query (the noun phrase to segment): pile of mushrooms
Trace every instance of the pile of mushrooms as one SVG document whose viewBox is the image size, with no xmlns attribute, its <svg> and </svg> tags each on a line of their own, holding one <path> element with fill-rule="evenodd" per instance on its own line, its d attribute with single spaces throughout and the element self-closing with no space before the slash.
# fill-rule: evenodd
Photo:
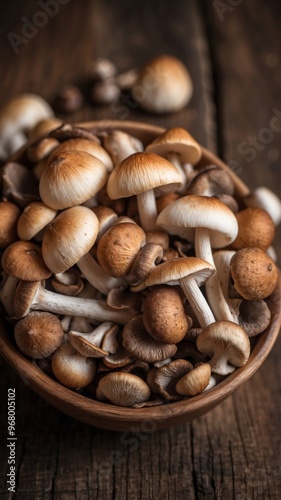
<svg viewBox="0 0 281 500">
<path fill-rule="evenodd" d="M 1 168 L 2 192 L 0 206 L 1 287 L 0 294 L 1 308 L 19 349 L 43 370 L 65 386 L 100 401 L 126 407 L 152 406 L 194 396 L 208 390 L 248 361 L 255 338 L 269 327 L 271 316 L 268 299 L 277 286 L 278 272 L 272 247 L 276 223 L 280 223 L 281 207 L 279 199 L 263 187 L 242 199 L 236 196 L 232 177 L 227 171 L 214 165 L 203 165 L 201 147 L 185 129 L 177 128 L 169 129 L 148 145 L 120 130 L 94 131 L 64 124 L 26 147 L 16 161 L 10 161 Z"/>
</svg>

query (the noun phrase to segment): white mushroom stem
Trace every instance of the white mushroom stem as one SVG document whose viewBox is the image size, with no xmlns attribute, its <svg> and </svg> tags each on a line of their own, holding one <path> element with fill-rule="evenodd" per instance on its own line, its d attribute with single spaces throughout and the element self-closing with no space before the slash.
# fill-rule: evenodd
<svg viewBox="0 0 281 500">
<path fill-rule="evenodd" d="M 218 275 L 216 272 L 205 284 L 206 293 L 208 301 L 215 317 L 217 321 L 224 320 L 235 321 L 227 303 L 223 295 Z M 215 268 L 215 263 L 213 257 L 211 245 L 210 240 L 209 230 L 205 228 L 195 228 L 195 252 L 196 256 L 201 258 L 209 263 Z"/>
<path fill-rule="evenodd" d="M 177 190 L 178 193 L 184 193 L 186 189 L 188 180 L 186 174 L 180 161 L 179 156 L 177 153 L 172 152 L 167 155 L 167 159 L 173 164 L 180 174 L 182 178 L 182 186 L 178 189 Z"/>
<path fill-rule="evenodd" d="M 145 232 L 157 230 L 156 222 L 157 216 L 157 208 L 154 191 L 153 189 L 144 192 L 137 195 L 137 201 L 139 214 L 142 228 L 143 228 Z"/>
<path fill-rule="evenodd" d="M 103 322 L 93 330 L 91 332 L 87 333 L 72 330 L 68 333 L 70 333 L 73 335 L 77 335 L 86 339 L 90 342 L 96 347 L 100 347 L 105 335 L 114 325 L 114 323 L 110 322 L 106 321 L 108 322 Z"/>
<path fill-rule="evenodd" d="M 113 288 L 121 287 L 127 284 L 123 279 L 117 278 L 112 277 L 105 273 L 93 257 L 87 252 L 77 263 L 77 265 L 84 276 L 88 281 L 91 284 L 98 290 L 105 295 L 108 295 L 109 291 Z"/>
<path fill-rule="evenodd" d="M 210 324 L 215 322 L 215 318 L 197 283 L 195 279 L 191 276 L 188 276 L 179 280 L 180 285 L 192 309 L 198 320 L 201 327 L 204 328 Z"/>
<path fill-rule="evenodd" d="M 122 310 L 114 310 L 104 302 L 92 299 L 88 299 L 77 297 L 71 297 L 60 294 L 54 293 L 43 288 L 41 284 L 38 287 L 32 302 L 31 309 L 51 312 L 57 314 L 76 316 L 81 316 L 85 318 L 101 321 L 112 321 L 121 324 L 126 324 L 134 315 L 136 311 Z"/>
<path fill-rule="evenodd" d="M 230 266 L 230 262 L 233 256 L 237 252 L 229 250 L 223 250 L 215 252 L 214 256 L 213 256 L 218 278 L 219 285 L 219 289 L 217 290 L 218 296 L 223 298 L 226 302 L 230 311 L 232 317 L 232 321 L 239 324 L 238 316 L 239 314 L 239 308 L 241 303 L 241 299 L 231 299 L 229 296 L 229 286 L 231 277 Z"/>
<path fill-rule="evenodd" d="M 218 351 L 213 354 L 213 356 L 209 362 L 211 366 L 212 372 L 216 373 L 220 375 L 227 375 L 233 372 L 236 368 L 235 366 L 230 364 L 229 361 L 229 354 L 226 350 L 226 352 L 221 352 L 218 348 Z"/>
<path fill-rule="evenodd" d="M 113 161 L 114 165 L 117 165 L 126 158 L 134 153 L 143 151 L 143 146 L 142 142 L 138 139 L 126 133 L 119 130 L 115 130 L 107 135 L 103 141 L 103 146 L 105 150 L 109 153 Z"/>
</svg>

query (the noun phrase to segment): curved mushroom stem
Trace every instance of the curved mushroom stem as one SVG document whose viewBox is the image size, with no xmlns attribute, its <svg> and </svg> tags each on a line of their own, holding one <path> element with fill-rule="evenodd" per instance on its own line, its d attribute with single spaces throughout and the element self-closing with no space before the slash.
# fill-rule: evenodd
<svg viewBox="0 0 281 500">
<path fill-rule="evenodd" d="M 213 372 L 220 375 L 227 375 L 233 372 L 236 368 L 235 366 L 230 364 L 228 358 L 228 356 L 226 352 L 221 352 L 218 350 L 213 356 L 209 362 L 211 366 L 212 372 Z"/>
<path fill-rule="evenodd" d="M 108 321 L 105 322 L 103 322 L 93 330 L 91 332 L 87 333 L 72 330 L 68 333 L 74 334 L 72 335 L 77 335 L 86 339 L 94 345 L 98 347 L 100 347 L 105 335 L 114 325 L 114 323 Z M 116 324 L 117 330 L 118 328 Z"/>
<path fill-rule="evenodd" d="M 137 195 L 137 201 L 139 214 L 142 228 L 143 228 L 145 232 L 157 230 L 156 221 L 158 213 L 157 212 L 157 208 L 154 191 L 153 189 L 144 192 Z"/>
<path fill-rule="evenodd" d="M 93 257 L 87 252 L 77 263 L 78 267 L 90 284 L 91 284 L 98 290 L 105 295 L 108 295 L 109 291 L 113 288 L 120 287 L 126 285 L 126 282 L 122 279 L 112 277 L 105 273 Z"/>
<path fill-rule="evenodd" d="M 194 312 L 198 320 L 201 327 L 203 328 L 216 321 L 214 316 L 197 283 L 195 279 L 191 275 L 179 280 L 180 285 Z"/>
<path fill-rule="evenodd" d="M 229 286 L 231 278 L 230 266 L 230 262 L 233 256 L 237 252 L 229 250 L 221 250 L 214 253 L 213 257 L 215 265 L 217 271 L 218 281 L 220 286 L 217 292 L 218 296 L 223 298 L 226 302 L 232 316 L 232 321 L 239 324 L 239 309 L 242 299 L 231 299 L 229 296 Z M 216 285 L 216 283 L 213 284 Z"/>
<path fill-rule="evenodd" d="M 77 297 L 69 297 L 46 290 L 40 283 L 37 288 L 30 308 L 33 310 L 38 310 L 52 312 L 56 314 L 59 314 L 75 316 L 81 316 L 85 318 L 101 321 L 112 321 L 121 324 L 125 324 L 135 315 L 135 311 L 130 310 L 114 310 L 104 302 L 92 299 L 88 299 Z"/>
<path fill-rule="evenodd" d="M 207 298 L 211 308 L 217 321 L 223 320 L 234 321 L 235 320 L 224 297 L 222 292 L 218 274 L 216 273 L 206 282 L 205 286 Z M 201 258 L 211 264 L 215 268 L 215 263 L 213 257 L 211 245 L 210 240 L 209 230 L 205 228 L 195 228 L 195 250 L 196 256 Z"/>
</svg>

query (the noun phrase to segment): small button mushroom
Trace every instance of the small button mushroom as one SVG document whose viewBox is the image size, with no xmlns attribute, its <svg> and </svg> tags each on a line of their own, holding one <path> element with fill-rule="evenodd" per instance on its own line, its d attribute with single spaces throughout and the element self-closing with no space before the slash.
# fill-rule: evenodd
<svg viewBox="0 0 281 500">
<path fill-rule="evenodd" d="M 237 250 L 241 248 L 250 247 L 258 247 L 265 251 L 269 248 L 273 240 L 275 233 L 275 226 L 269 214 L 261 208 L 255 207 L 251 207 L 237 212 L 236 216 L 238 223 L 238 234 L 236 238 L 232 243 L 232 248 Z"/>
<path fill-rule="evenodd" d="M 31 312 L 24 318 L 18 321 L 15 326 L 14 331 L 15 340 L 20 350 L 28 356 L 38 359 L 50 356 L 54 352 L 56 351 L 63 342 L 64 338 L 64 332 L 60 320 L 52 314 L 45 312 Z"/>
<path fill-rule="evenodd" d="M 128 274 L 139 251 L 144 246 L 146 237 L 145 233 L 141 227 L 134 223 L 124 222 L 115 225 L 108 229 L 98 242 L 97 251 L 97 259 L 101 267 L 107 274 L 116 278 L 124 277 Z"/>
<path fill-rule="evenodd" d="M 276 226 L 281 222 L 281 202 L 279 197 L 268 188 L 263 186 L 255 189 L 249 194 L 242 199 L 247 207 L 259 207 L 267 211 Z"/>
<path fill-rule="evenodd" d="M 88 200 L 96 194 L 107 181 L 107 171 L 105 165 L 99 160 L 90 154 L 84 151 L 64 151 L 51 157 L 44 170 L 40 179 L 39 189 L 41 198 L 44 203 L 51 208 L 60 210 L 80 204 Z"/>
<path fill-rule="evenodd" d="M 84 98 L 82 93 L 79 88 L 75 85 L 71 84 L 66 84 L 61 88 L 56 96 L 54 105 L 56 110 L 60 113 L 74 113 L 81 109 L 84 103 Z"/>
<path fill-rule="evenodd" d="M 210 165 L 199 172 L 191 181 L 185 194 L 201 195 L 208 196 L 216 196 L 224 194 L 232 196 L 234 192 L 234 185 L 233 181 L 227 171 L 213 165 Z"/>
<path fill-rule="evenodd" d="M 63 152 L 70 151 L 82 151 L 90 154 L 102 162 L 105 166 L 108 173 L 112 172 L 113 164 L 111 158 L 105 149 L 99 144 L 95 141 L 84 138 L 73 138 L 67 140 L 63 142 L 57 147 L 52 156 L 54 156 Z"/>
<path fill-rule="evenodd" d="M 109 307 L 106 302 L 93 299 L 87 299 L 80 297 L 75 297 L 67 296 L 49 291 L 43 288 L 41 282 L 33 281 L 20 281 L 17 286 L 14 298 L 14 316 L 18 319 L 28 314 L 30 310 L 37 310 L 46 311 L 57 314 L 79 316 L 97 321 L 112 321 L 121 324 L 126 324 L 136 313 L 136 311 L 122 310 L 115 310 Z"/>
<path fill-rule="evenodd" d="M 212 251 L 212 248 L 222 248 L 227 246 L 234 241 L 238 233 L 238 224 L 235 216 L 231 210 L 220 201 L 212 197 L 193 195 L 189 195 L 183 197 L 169 205 L 160 213 L 157 219 L 157 224 L 162 227 L 170 233 L 182 236 L 189 240 L 195 240 L 195 255 L 208 262 L 215 268 Z M 209 304 L 217 320 L 224 319 L 233 320 L 227 306 L 224 302 L 222 296 L 219 302 L 213 292 L 213 288 L 218 289 L 220 288 L 217 275 L 215 274 L 206 284 L 206 292 Z"/>
<path fill-rule="evenodd" d="M 95 103 L 100 104 L 104 104 L 104 105 L 112 103 L 120 97 L 121 91 L 120 87 L 116 84 L 116 80 L 113 78 L 106 78 L 108 79 L 96 82 L 92 88 L 91 95 L 91 100 Z"/>
<path fill-rule="evenodd" d="M 63 121 L 60 119 L 56 117 L 52 117 L 52 118 L 40 120 L 33 128 L 29 131 L 28 136 L 30 140 L 36 140 L 63 125 Z"/>
<path fill-rule="evenodd" d="M 192 95 L 193 89 L 192 81 L 186 68 L 180 60 L 170 55 L 162 55 L 150 61 L 140 72 L 137 79 L 132 89 L 132 94 L 134 98 L 144 110 L 155 113 L 167 113 L 179 111 L 188 103 Z"/>
<path fill-rule="evenodd" d="M 21 240 L 30 240 L 36 237 L 57 215 L 57 211 L 48 207 L 42 202 L 32 202 L 26 206 L 19 218 L 17 225 L 17 231 L 18 235 Z"/>
<path fill-rule="evenodd" d="M 150 396 L 150 390 L 147 384 L 139 377 L 130 373 L 116 372 L 104 376 L 100 381 L 97 390 L 97 398 L 102 401 L 109 400 L 113 405 L 129 407 L 139 403 L 146 402 Z"/>
<path fill-rule="evenodd" d="M 63 343 L 54 354 L 52 360 L 52 370 L 56 378 L 65 386 L 72 389 L 80 389 L 91 383 L 94 379 L 96 371 L 96 361 L 92 358 L 87 358 L 79 353 L 68 343 Z"/>
<path fill-rule="evenodd" d="M 181 175 L 173 165 L 165 159 L 153 153 L 135 153 L 124 160 L 113 170 L 109 177 L 107 185 L 107 192 L 110 198 L 115 199 L 136 195 L 141 225 L 145 231 L 156 230 L 157 207 L 156 205 L 154 189 L 157 188 L 166 192 L 175 190 L 182 185 L 182 179 Z"/>
<path fill-rule="evenodd" d="M 137 152 L 142 152 L 144 148 L 142 143 L 139 139 L 124 132 L 119 130 L 113 130 L 104 137 L 102 142 L 105 149 L 110 155 L 115 166 L 119 164 L 129 156 Z"/>
<path fill-rule="evenodd" d="M 50 137 L 45 137 L 38 140 L 27 148 L 27 156 L 30 161 L 34 163 L 40 162 L 45 159 L 48 158 L 51 153 L 58 147 L 60 143 L 55 139 Z"/>
<path fill-rule="evenodd" d="M 150 370 L 155 372 L 153 374 L 153 389 L 151 388 L 156 393 L 161 395 L 164 399 L 170 401 L 174 401 L 179 399 L 179 393 L 175 390 L 179 380 L 194 368 L 190 362 L 183 359 L 177 359 L 155 370 Z M 149 378 L 147 378 L 147 384 L 149 385 Z"/>
<path fill-rule="evenodd" d="M 157 266 L 153 269 L 145 280 L 135 287 L 131 287 L 132 291 L 140 291 L 147 287 L 155 285 L 180 285 L 196 316 L 202 328 L 215 321 L 213 314 L 206 300 L 201 292 L 199 287 L 212 276 L 215 271 L 212 265 L 201 259 L 193 257 L 186 257 L 167 261 Z"/>
<path fill-rule="evenodd" d="M 171 343 L 170 344 L 156 341 L 151 337 L 144 326 L 142 315 L 137 315 L 132 318 L 125 326 L 123 330 L 123 339 L 122 343 L 128 353 L 135 358 L 150 363 L 166 359 L 174 355 L 177 349 L 176 345 Z"/>
<path fill-rule="evenodd" d="M 181 297 L 179 291 L 174 287 L 160 286 L 150 291 L 143 304 L 143 321 L 146 328 L 150 335 L 156 340 L 166 343 L 172 343 L 176 344 L 185 337 L 186 334 L 191 325 L 191 323 L 186 315 Z"/>
<path fill-rule="evenodd" d="M 178 170 L 182 177 L 182 187 L 177 191 L 180 192 L 185 191 L 186 187 L 190 180 L 194 175 L 194 170 L 193 166 L 198 163 L 202 155 L 202 151 L 200 146 L 194 138 L 183 128 L 170 128 L 158 137 L 150 144 L 146 147 L 146 151 L 150 153 L 154 153 L 164 157 L 170 161 Z"/>
<path fill-rule="evenodd" d="M 203 329 L 197 339 L 196 344 L 199 351 L 207 355 L 211 358 L 209 363 L 213 372 L 223 376 L 231 373 L 238 367 L 244 366 L 248 360 L 250 355 L 250 343 L 249 338 L 242 328 L 238 325 L 232 322 L 226 321 L 218 321 Z"/>
<path fill-rule="evenodd" d="M 19 208 L 13 203 L 6 201 L 2 201 L 0 204 L 0 249 L 4 249 L 17 240 L 17 223 L 21 212 Z"/>
<path fill-rule="evenodd" d="M 270 323 L 271 317 L 271 312 L 266 302 L 262 300 L 256 301 L 250 301 L 242 300 L 240 306 L 239 311 L 239 315 L 238 319 L 240 325 L 250 338 L 251 337 L 255 336 L 266 330 Z"/>
<path fill-rule="evenodd" d="M 211 375 L 211 368 L 210 364 L 206 363 L 202 363 L 197 366 L 182 377 L 177 383 L 175 388 L 177 393 L 181 395 L 194 396 L 203 392 L 207 387 L 210 381 Z"/>
<path fill-rule="evenodd" d="M 51 276 L 51 272 L 46 265 L 43 260 L 40 246 L 37 245 L 31 242 L 21 241 L 17 241 L 6 248 L 2 256 L 2 264 L 3 268 L 7 274 L 21 280 L 32 281 L 37 281 L 49 278 Z"/>
<path fill-rule="evenodd" d="M 112 77 L 117 74 L 117 69 L 114 63 L 111 61 L 105 58 L 98 58 L 98 59 L 92 62 L 91 64 L 90 73 L 91 77 L 95 80 L 104 80 L 108 78 Z"/>
<path fill-rule="evenodd" d="M 24 144 L 26 141 L 26 135 L 40 120 L 47 119 L 53 116 L 53 111 L 46 101 L 38 95 L 26 93 L 27 94 L 20 94 L 13 97 L 4 105 L 0 111 L 0 159 L 5 160 Z"/>
<path fill-rule="evenodd" d="M 237 251 L 235 255 L 232 258 L 230 264 L 232 278 L 234 282 L 234 287 L 240 296 L 247 300 L 251 300 L 255 301 L 264 299 L 272 294 L 277 284 L 279 274 L 277 266 L 274 262 L 264 251 L 259 248 L 244 248 Z"/>
</svg>

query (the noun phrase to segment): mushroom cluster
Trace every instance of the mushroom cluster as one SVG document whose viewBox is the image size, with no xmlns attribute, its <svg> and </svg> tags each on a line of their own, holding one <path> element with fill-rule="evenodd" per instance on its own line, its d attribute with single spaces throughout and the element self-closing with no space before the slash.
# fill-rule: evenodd
<svg viewBox="0 0 281 500">
<path fill-rule="evenodd" d="M 120 130 L 92 130 L 64 124 L 26 146 L 16 161 L 7 162 L 1 170 L 0 232 L 1 276 L 0 300 L 3 314 L 11 327 L 18 348 L 63 385 L 95 399 L 116 405 L 136 408 L 161 404 L 197 395 L 211 388 L 235 370 L 247 364 L 255 337 L 265 331 L 272 319 L 268 299 L 277 286 L 278 272 L 272 247 L 276 222 L 280 222 L 281 204 L 275 195 L 262 188 L 243 199 L 237 197 L 232 176 L 227 170 L 201 161 L 201 147 L 185 129 L 170 128 L 148 145 Z"/>
</svg>

